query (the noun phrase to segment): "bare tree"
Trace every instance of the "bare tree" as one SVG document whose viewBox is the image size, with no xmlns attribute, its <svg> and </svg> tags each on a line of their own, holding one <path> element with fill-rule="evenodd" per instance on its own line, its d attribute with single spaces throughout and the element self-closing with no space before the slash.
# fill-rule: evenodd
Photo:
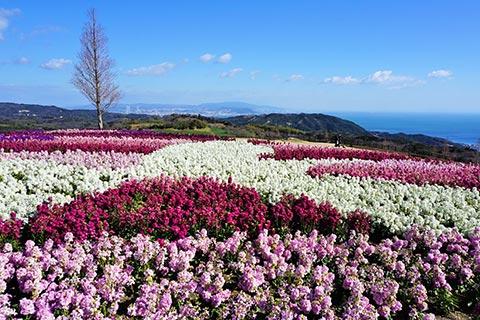
<svg viewBox="0 0 480 320">
<path fill-rule="evenodd" d="M 71 82 L 96 108 L 98 117 L 98 125 L 99 129 L 103 129 L 103 113 L 115 103 L 121 99 L 122 95 L 114 81 L 115 74 L 111 71 L 114 65 L 114 61 L 109 57 L 107 45 L 108 41 L 103 28 L 97 22 L 94 8 L 87 11 L 89 20 L 85 25 L 80 40 L 81 44 L 81 48 L 78 56 L 79 62 L 74 65 L 75 69 Z"/>
</svg>

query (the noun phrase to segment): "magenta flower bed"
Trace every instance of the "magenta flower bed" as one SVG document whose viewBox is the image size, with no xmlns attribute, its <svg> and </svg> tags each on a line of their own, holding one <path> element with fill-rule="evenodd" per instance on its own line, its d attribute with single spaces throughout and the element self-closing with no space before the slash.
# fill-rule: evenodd
<svg viewBox="0 0 480 320">
<path fill-rule="evenodd" d="M 249 235 L 255 236 L 264 229 L 283 234 L 299 230 L 307 232 L 317 229 L 326 234 L 336 231 L 345 234 L 352 230 L 365 233 L 370 231 L 370 217 L 365 213 L 357 211 L 343 219 L 341 214 L 328 203 L 317 204 L 305 196 L 298 198 L 288 195 L 284 196 L 281 202 L 273 206 L 264 204 L 259 194 L 253 189 L 230 183 L 222 183 L 215 179 L 203 177 L 197 179 L 185 178 L 176 181 L 164 175 L 159 178 L 125 182 L 118 188 L 88 195 L 80 195 L 72 202 L 62 205 L 46 203 L 37 207 L 38 211 L 27 227 L 26 234 L 41 242 L 50 239 L 59 242 L 70 231 L 78 240 L 97 239 L 105 232 L 121 236 L 127 240 L 139 233 L 163 239 L 175 239 L 194 234 L 203 228 L 220 238 L 224 238 L 236 231 L 247 231 Z M 5 221 L 3 229 L 9 226 Z"/>
<path fill-rule="evenodd" d="M 198 135 L 170 134 L 148 131 L 106 130 L 107 131 L 91 130 L 62 130 L 53 132 L 33 131 L 3 133 L 0 137 L 0 150 L 11 152 L 18 152 L 22 151 L 39 152 L 43 151 L 50 152 L 58 151 L 65 152 L 68 150 L 80 150 L 90 152 L 101 152 L 142 153 L 146 154 L 170 145 L 185 142 L 199 142 L 222 139 L 214 136 Z"/>
<path fill-rule="evenodd" d="M 345 159 L 358 159 L 378 161 L 389 159 L 403 160 L 410 159 L 416 159 L 416 158 L 403 154 L 388 152 L 354 149 L 350 149 L 315 146 L 297 145 L 285 144 L 276 144 L 269 144 L 274 150 L 274 154 L 264 154 L 259 157 L 262 159 L 268 159 L 272 158 L 276 160 L 293 160 L 291 159 L 302 160 L 307 158 L 314 159 L 324 159 L 328 158 Z"/>
<path fill-rule="evenodd" d="M 392 160 L 388 159 L 377 162 L 371 162 L 363 161 L 344 163 L 336 163 L 329 165 L 320 165 L 310 168 L 306 173 L 314 177 L 320 177 L 324 174 L 341 175 L 346 175 L 360 177 L 380 178 L 388 180 L 394 180 L 416 185 L 435 184 L 453 187 L 463 187 L 468 189 L 475 188 L 480 188 L 480 166 L 457 163 L 438 162 L 438 163 L 408 160 Z"/>
<path fill-rule="evenodd" d="M 7 244 L 0 253 L 0 314 L 3 318 L 23 316 L 38 319 L 106 319 L 133 318 L 166 319 L 182 318 L 199 319 L 322 319 L 433 318 L 433 314 L 448 311 L 455 305 L 472 314 L 479 312 L 480 254 L 480 227 L 467 239 L 454 230 L 438 237 L 415 227 L 405 235 L 405 240 L 395 238 L 385 240 L 378 244 L 370 244 L 367 236 L 354 236 L 346 242 L 338 241 L 335 235 L 323 236 L 314 231 L 309 235 L 298 233 L 283 238 L 262 232 L 256 238 L 248 239 L 244 233 L 235 233 L 223 241 L 208 237 L 204 229 L 197 236 L 160 243 L 138 234 L 128 242 L 119 237 L 103 236 L 96 241 L 75 242 L 71 234 L 65 234 L 65 240 L 58 244 L 49 239 L 42 247 L 28 240 L 24 251 L 15 251 Z"/>
</svg>

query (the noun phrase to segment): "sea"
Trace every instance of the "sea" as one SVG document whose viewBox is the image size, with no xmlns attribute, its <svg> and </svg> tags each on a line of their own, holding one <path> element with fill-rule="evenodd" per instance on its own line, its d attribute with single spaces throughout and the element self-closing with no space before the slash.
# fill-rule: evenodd
<svg viewBox="0 0 480 320">
<path fill-rule="evenodd" d="M 430 113 L 385 113 L 363 112 L 329 112 L 329 114 L 348 120 L 353 121 L 367 130 L 393 133 L 422 134 L 437 137 L 444 138 L 452 142 L 463 144 L 472 147 L 480 148 L 480 113 L 476 114 L 462 114 Z"/>
</svg>

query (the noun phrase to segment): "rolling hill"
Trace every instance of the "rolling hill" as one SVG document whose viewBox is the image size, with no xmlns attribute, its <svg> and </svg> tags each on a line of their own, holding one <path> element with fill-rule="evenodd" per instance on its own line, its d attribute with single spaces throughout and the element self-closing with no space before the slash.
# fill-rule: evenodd
<svg viewBox="0 0 480 320">
<path fill-rule="evenodd" d="M 224 120 L 236 125 L 251 125 L 249 124 L 275 126 L 284 127 L 288 127 L 304 131 L 350 133 L 365 135 L 369 135 L 368 131 L 353 122 L 336 117 L 318 113 L 309 114 L 303 113 L 297 114 L 271 113 L 273 114 L 253 115 L 247 115 L 225 118 Z"/>
</svg>

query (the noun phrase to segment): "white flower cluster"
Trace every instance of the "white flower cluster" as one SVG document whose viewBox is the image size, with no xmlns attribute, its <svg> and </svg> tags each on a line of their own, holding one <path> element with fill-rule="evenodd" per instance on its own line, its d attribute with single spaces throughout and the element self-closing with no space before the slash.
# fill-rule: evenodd
<svg viewBox="0 0 480 320">
<path fill-rule="evenodd" d="M 34 211 L 36 206 L 51 197 L 55 203 L 70 201 L 75 194 L 102 191 L 119 185 L 121 181 L 162 175 L 199 177 L 204 176 L 217 177 L 226 182 L 230 177 L 235 183 L 254 188 L 265 198 L 274 203 L 285 193 L 290 193 L 296 196 L 303 194 L 319 202 L 329 201 L 344 214 L 359 208 L 371 215 L 375 225 L 399 233 L 405 231 L 415 224 L 428 226 L 439 232 L 455 226 L 465 233 L 471 232 L 475 226 L 480 226 L 480 195 L 477 189 L 452 188 L 435 185 L 419 186 L 378 179 L 351 177 L 346 175 L 335 177 L 327 174 L 319 178 L 313 178 L 306 174 L 307 169 L 320 163 L 328 165 L 337 162 L 348 162 L 349 160 L 326 159 L 322 160 L 299 160 L 277 161 L 272 159 L 258 160 L 258 154 L 274 152 L 269 146 L 257 146 L 244 142 L 213 141 L 202 143 L 191 143 L 169 146 L 145 156 L 142 164 L 114 170 L 109 168 L 91 169 L 78 165 L 66 165 L 40 160 L 2 160 L 0 168 L 0 217 L 6 219 L 13 210 L 25 219 Z"/>
<path fill-rule="evenodd" d="M 122 179 L 126 178 L 120 170 L 112 170 L 108 168 L 96 169 L 88 169 L 83 166 L 75 166 L 56 163 L 43 160 L 10 159 L 1 161 L 0 170 L 0 218 L 5 219 L 9 219 L 10 212 L 16 212 L 19 219 L 27 219 L 35 211 L 36 206 L 47 200 L 51 197 L 54 203 L 62 203 L 71 201 L 76 194 L 85 193 L 90 193 L 94 191 L 103 191 L 111 187 L 118 186 Z"/>
</svg>

